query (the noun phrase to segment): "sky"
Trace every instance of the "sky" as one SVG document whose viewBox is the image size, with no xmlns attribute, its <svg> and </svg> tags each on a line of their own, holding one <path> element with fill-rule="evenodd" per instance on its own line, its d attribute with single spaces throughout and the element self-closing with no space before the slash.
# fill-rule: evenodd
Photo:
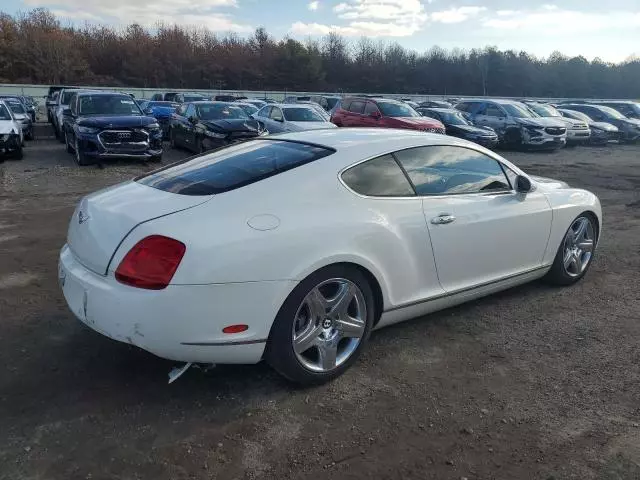
<svg viewBox="0 0 640 480">
<path fill-rule="evenodd" d="M 559 0 L 555 3 L 520 0 L 489 0 L 481 2 L 468 0 L 158 0 L 2 0 L 2 12 L 13 13 L 45 6 L 66 22 L 81 24 L 85 22 L 124 25 L 135 22 L 150 26 L 160 22 L 204 26 L 215 32 L 235 32 L 241 35 L 249 35 L 259 26 L 265 27 L 270 34 L 278 39 L 287 36 L 298 39 L 319 38 L 331 31 L 356 39 L 365 36 L 397 43 L 421 53 L 435 45 L 445 48 L 472 49 L 491 45 L 503 49 L 523 50 L 543 58 L 556 50 L 571 56 L 582 55 L 589 59 L 599 57 L 605 61 L 620 62 L 632 55 L 640 55 L 640 0 Z"/>
</svg>

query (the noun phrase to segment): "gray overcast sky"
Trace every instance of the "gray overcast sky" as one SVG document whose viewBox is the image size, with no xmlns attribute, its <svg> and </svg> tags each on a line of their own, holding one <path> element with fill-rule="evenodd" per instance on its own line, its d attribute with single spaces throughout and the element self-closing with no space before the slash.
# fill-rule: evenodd
<svg viewBox="0 0 640 480">
<path fill-rule="evenodd" d="M 450 0 L 137 0 L 3 0 L 3 11 L 11 13 L 36 7 L 47 7 L 58 15 L 76 23 L 88 22 L 121 25 L 136 22 L 151 26 L 158 21 L 204 26 L 219 32 L 234 31 L 244 35 L 262 25 L 277 38 L 289 35 L 295 38 L 319 37 L 332 30 L 349 37 L 369 36 L 396 42 L 421 52 L 436 44 L 446 48 L 458 47 L 465 49 L 495 45 L 502 49 L 524 50 L 539 56 L 548 56 L 554 49 L 569 55 L 582 55 L 590 59 L 599 57 L 606 61 L 622 61 L 633 54 L 640 55 L 640 0 L 616 0 L 608 1 L 580 0 L 548 1 L 544 2 L 503 0 L 476 1 Z"/>
</svg>

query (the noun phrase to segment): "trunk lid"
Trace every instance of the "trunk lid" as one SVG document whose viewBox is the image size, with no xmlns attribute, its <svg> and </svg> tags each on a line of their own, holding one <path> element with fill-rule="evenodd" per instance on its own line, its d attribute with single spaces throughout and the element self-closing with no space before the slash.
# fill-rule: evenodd
<svg viewBox="0 0 640 480">
<path fill-rule="evenodd" d="M 67 243 L 77 260 L 87 268 L 100 275 L 106 275 L 110 260 L 123 239 L 139 224 L 154 219 L 191 208 L 208 201 L 212 196 L 192 196 L 175 194 L 137 183 L 132 180 L 91 194 L 83 198 L 72 216 L 68 230 Z"/>
</svg>

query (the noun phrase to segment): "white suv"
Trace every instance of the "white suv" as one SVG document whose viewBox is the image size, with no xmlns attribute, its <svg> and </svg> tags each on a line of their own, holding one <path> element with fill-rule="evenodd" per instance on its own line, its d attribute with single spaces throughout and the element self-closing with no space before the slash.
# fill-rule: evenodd
<svg viewBox="0 0 640 480">
<path fill-rule="evenodd" d="M 464 112 L 469 120 L 476 125 L 483 127 L 491 127 L 498 135 L 500 143 L 507 146 L 523 146 L 538 149 L 554 150 L 565 146 L 567 141 L 567 130 L 566 123 L 555 119 L 539 117 L 522 103 L 510 100 L 494 99 L 489 100 L 483 99 L 465 100 L 457 104 L 455 108 Z"/>
<path fill-rule="evenodd" d="M 564 122 L 567 127 L 567 144 L 572 145 L 583 144 L 589 142 L 591 135 L 591 131 L 589 125 L 584 121 L 563 116 L 558 110 L 551 105 L 534 102 L 527 102 L 526 105 L 538 115 L 545 118 L 552 118 Z"/>
</svg>

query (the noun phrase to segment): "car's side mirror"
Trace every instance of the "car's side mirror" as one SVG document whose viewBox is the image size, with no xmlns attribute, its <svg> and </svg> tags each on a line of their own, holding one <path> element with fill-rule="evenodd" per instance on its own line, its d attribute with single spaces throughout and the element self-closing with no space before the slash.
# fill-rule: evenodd
<svg viewBox="0 0 640 480">
<path fill-rule="evenodd" d="M 73 115 L 71 109 L 69 108 L 64 108 L 62 112 L 62 115 L 65 116 L 71 116 Z"/>
<path fill-rule="evenodd" d="M 190 116 L 188 120 L 189 120 L 190 123 L 195 124 L 197 123 L 197 118 L 194 116 Z"/>
<path fill-rule="evenodd" d="M 145 108 L 143 112 L 146 115 L 151 115 L 153 114 L 153 110 L 150 108 Z"/>
<path fill-rule="evenodd" d="M 381 114 L 379 111 L 373 111 L 372 113 L 371 111 L 370 117 L 375 119 L 378 120 L 380 119 L 382 115 Z"/>
<path fill-rule="evenodd" d="M 531 181 L 526 177 L 522 175 L 518 175 L 516 178 L 515 184 L 515 188 L 518 193 L 527 193 L 531 191 L 532 187 Z"/>
</svg>

